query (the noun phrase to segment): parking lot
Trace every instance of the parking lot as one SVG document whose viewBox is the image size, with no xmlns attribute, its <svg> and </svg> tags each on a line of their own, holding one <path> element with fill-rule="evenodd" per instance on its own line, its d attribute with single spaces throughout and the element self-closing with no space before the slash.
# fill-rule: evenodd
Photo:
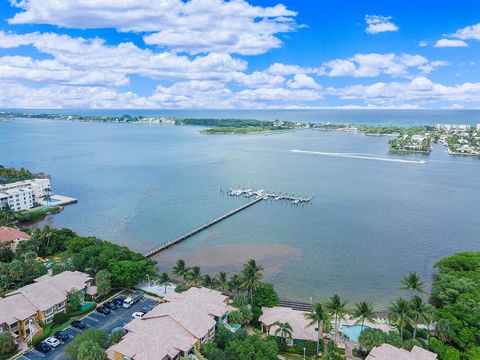
<svg viewBox="0 0 480 360">
<path fill-rule="evenodd" d="M 111 311 L 109 315 L 103 315 L 95 311 L 84 317 L 81 321 L 87 325 L 86 329 L 80 330 L 74 328 L 70 326 L 65 329 L 69 336 L 68 340 L 49 352 L 44 354 L 34 349 L 24 354 L 20 359 L 25 360 L 60 360 L 69 359 L 64 352 L 65 345 L 72 341 L 75 336 L 81 333 L 90 327 L 105 330 L 107 337 L 116 327 L 122 327 L 132 320 L 132 314 L 138 311 L 142 308 L 146 308 L 151 309 L 158 303 L 152 299 L 144 298 L 133 305 L 128 309 L 121 307 Z"/>
</svg>

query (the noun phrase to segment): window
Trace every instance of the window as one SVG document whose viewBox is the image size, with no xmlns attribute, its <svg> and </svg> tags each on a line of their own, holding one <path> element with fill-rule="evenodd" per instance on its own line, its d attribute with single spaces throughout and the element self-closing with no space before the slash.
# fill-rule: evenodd
<svg viewBox="0 0 480 360">
<path fill-rule="evenodd" d="M 53 317 L 50 317 L 46 319 L 46 323 L 48 324 L 52 322 L 53 321 Z"/>
<path fill-rule="evenodd" d="M 60 308 L 64 307 L 65 305 L 65 301 L 60 302 L 62 303 L 57 304 L 57 307 Z"/>
<path fill-rule="evenodd" d="M 53 307 L 50 308 L 46 310 L 45 309 L 45 314 L 48 315 L 50 315 L 53 311 Z"/>
</svg>

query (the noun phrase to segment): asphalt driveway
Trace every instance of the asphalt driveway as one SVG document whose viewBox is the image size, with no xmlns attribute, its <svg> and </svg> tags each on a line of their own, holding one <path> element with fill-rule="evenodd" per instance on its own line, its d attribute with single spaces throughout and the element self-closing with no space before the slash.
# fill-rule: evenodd
<svg viewBox="0 0 480 360">
<path fill-rule="evenodd" d="M 100 329 L 104 329 L 108 336 L 114 328 L 122 327 L 132 320 L 132 314 L 145 307 L 151 310 L 157 303 L 156 301 L 148 298 L 144 298 L 132 306 L 128 309 L 121 307 L 113 311 L 108 315 L 103 315 L 95 311 L 80 320 L 87 325 L 87 329 L 91 327 Z M 70 326 L 65 329 L 69 336 L 68 340 L 49 352 L 45 354 L 33 349 L 18 359 L 25 360 L 69 360 L 68 356 L 64 352 L 65 345 L 72 341 L 73 338 L 83 331 Z"/>
</svg>

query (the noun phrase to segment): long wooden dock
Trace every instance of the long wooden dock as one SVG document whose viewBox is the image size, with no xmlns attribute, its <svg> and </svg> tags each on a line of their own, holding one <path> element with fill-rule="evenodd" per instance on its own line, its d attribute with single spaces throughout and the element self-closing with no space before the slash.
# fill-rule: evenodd
<svg viewBox="0 0 480 360">
<path fill-rule="evenodd" d="M 144 256 L 148 257 L 152 257 L 163 251 L 198 233 L 216 224 L 237 213 L 242 211 L 255 204 L 265 199 L 265 196 L 260 196 L 249 202 L 223 215 L 188 232 L 172 240 L 167 241 L 156 247 L 144 253 Z"/>
</svg>

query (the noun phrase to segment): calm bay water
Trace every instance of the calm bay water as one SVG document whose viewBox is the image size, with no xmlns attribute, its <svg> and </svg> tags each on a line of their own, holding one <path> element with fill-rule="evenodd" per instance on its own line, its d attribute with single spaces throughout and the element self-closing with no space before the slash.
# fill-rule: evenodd
<svg viewBox="0 0 480 360">
<path fill-rule="evenodd" d="M 314 131 L 309 130 L 271 135 L 233 136 L 206 136 L 197 133 L 198 128 L 127 124 L 95 123 L 19 119 L 0 123 L 0 164 L 26 167 L 51 174 L 54 192 L 76 197 L 80 201 L 44 222 L 57 227 L 67 226 L 84 235 L 93 235 L 143 251 L 190 229 L 244 203 L 246 199 L 230 198 L 219 190 L 239 185 L 292 193 L 316 194 L 311 205 L 297 206 L 271 201 L 260 203 L 195 236 L 158 257 L 159 267 L 165 272 L 181 256 L 191 265 L 200 264 L 204 272 L 238 270 L 244 261 L 253 257 L 264 265 L 268 277 L 284 297 L 303 300 L 324 298 L 336 292 L 352 301 L 367 299 L 381 306 L 399 295 L 398 281 L 408 271 L 418 271 L 428 283 L 433 273 L 432 264 L 439 259 L 459 251 L 480 249 L 480 158 L 450 157 L 442 146 L 436 146 L 431 156 L 389 154 L 387 148 L 388 137 L 369 137 L 357 134 Z M 445 117 L 419 112 L 416 117 L 410 114 L 408 124 L 445 122 L 456 123 L 480 123 L 480 112 L 443 112 Z M 293 149 L 332 153 L 362 153 L 374 156 L 371 160 L 293 153 Z M 369 121 L 375 123 L 401 123 L 404 116 L 396 112 L 384 112 L 384 120 Z M 377 116 L 355 112 L 335 114 L 336 119 L 344 117 L 357 118 L 360 123 Z M 406 160 L 427 160 L 426 164 L 381 161 L 382 157 Z M 227 112 L 222 117 L 233 117 Z M 276 119 L 279 114 L 268 114 Z"/>
</svg>

